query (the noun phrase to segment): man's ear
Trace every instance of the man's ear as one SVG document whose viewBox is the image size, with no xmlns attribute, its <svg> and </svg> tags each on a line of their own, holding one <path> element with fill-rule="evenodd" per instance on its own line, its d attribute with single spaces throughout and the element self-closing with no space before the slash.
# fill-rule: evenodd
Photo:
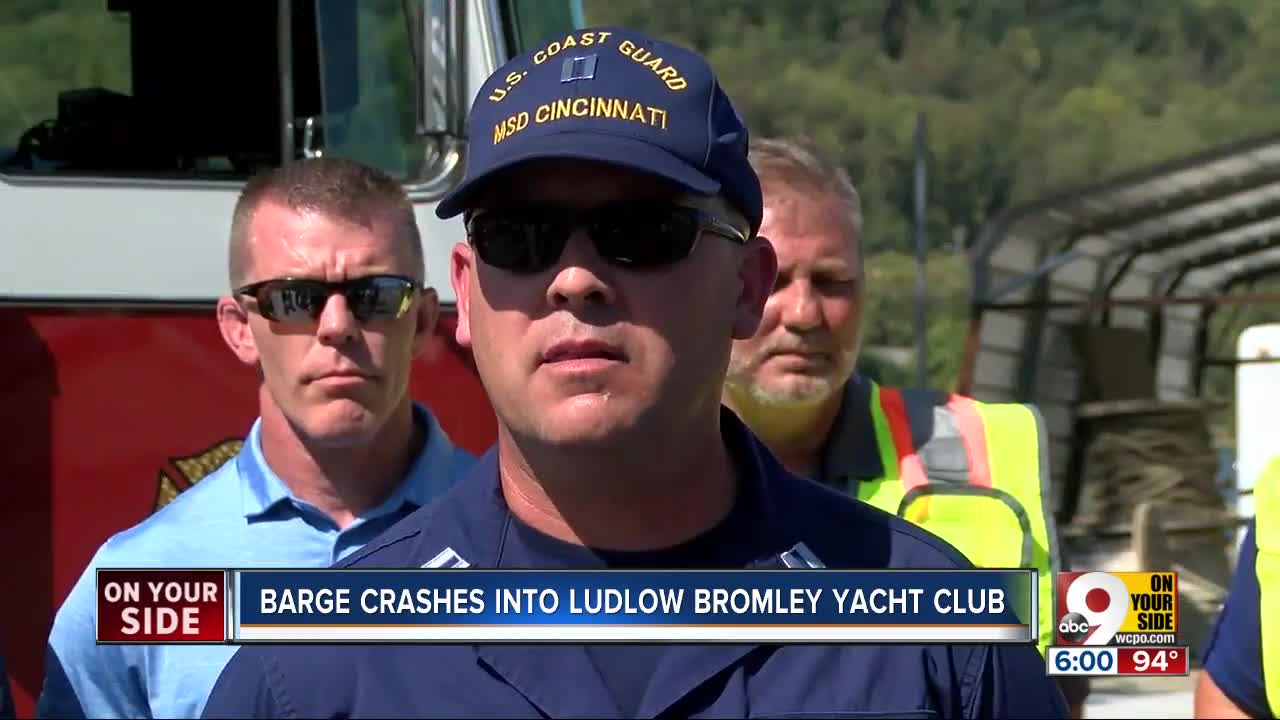
<svg viewBox="0 0 1280 720">
<path fill-rule="evenodd" d="M 770 241 L 763 236 L 758 235 L 748 242 L 744 249 L 739 269 L 739 279 L 740 289 L 733 327 L 733 339 L 738 340 L 750 339 L 757 331 L 762 318 L 765 306 L 775 284 L 778 270 L 778 261 L 776 253 Z"/>
<path fill-rule="evenodd" d="M 435 331 L 439 316 L 439 302 L 438 295 L 435 289 L 430 287 L 423 287 L 417 306 L 413 344 L 413 351 L 415 356 L 421 355 L 427 347 Z"/>
<path fill-rule="evenodd" d="M 241 362 L 250 366 L 256 366 L 259 361 L 259 355 L 255 340 L 251 330 L 247 311 L 231 297 L 221 297 L 216 305 L 216 316 L 219 328 L 224 341 Z"/>
<path fill-rule="evenodd" d="M 469 326 L 470 308 L 470 292 L 472 288 L 472 277 L 471 270 L 475 261 L 472 248 L 468 244 L 460 242 L 455 245 L 451 253 L 450 280 L 455 293 L 458 316 L 455 333 L 455 340 L 462 347 L 471 348 L 471 335 Z"/>
</svg>

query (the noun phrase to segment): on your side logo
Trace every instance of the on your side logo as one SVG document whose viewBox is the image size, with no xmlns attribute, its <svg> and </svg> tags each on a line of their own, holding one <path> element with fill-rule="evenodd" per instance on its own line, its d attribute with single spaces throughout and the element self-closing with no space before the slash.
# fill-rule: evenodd
<svg viewBox="0 0 1280 720">
<path fill-rule="evenodd" d="M 1176 572 L 1123 572 L 1115 573 L 1091 571 L 1058 573 L 1056 587 L 1056 627 L 1057 643 L 1061 645 L 1166 644 L 1176 639 L 1177 621 L 1177 593 Z"/>
</svg>

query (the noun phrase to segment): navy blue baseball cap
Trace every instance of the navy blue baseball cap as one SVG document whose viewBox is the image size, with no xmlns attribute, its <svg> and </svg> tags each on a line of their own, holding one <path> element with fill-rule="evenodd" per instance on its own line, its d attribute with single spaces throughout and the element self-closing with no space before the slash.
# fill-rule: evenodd
<svg viewBox="0 0 1280 720">
<path fill-rule="evenodd" d="M 581 159 L 601 162 L 660 177 L 696 194 L 723 194 L 750 222 L 753 235 L 759 228 L 763 209 L 760 182 L 748 159 L 748 130 L 705 59 L 694 51 L 622 28 L 603 27 L 580 30 L 553 40 L 506 63 L 485 82 L 471 108 L 465 179 L 438 204 L 435 214 L 443 220 L 463 213 L 479 183 L 500 171 L 534 159 Z"/>
</svg>

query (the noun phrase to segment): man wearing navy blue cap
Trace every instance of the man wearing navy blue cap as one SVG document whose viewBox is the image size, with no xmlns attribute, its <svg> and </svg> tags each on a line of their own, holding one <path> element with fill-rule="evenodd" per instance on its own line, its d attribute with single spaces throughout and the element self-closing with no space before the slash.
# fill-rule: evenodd
<svg viewBox="0 0 1280 720">
<path fill-rule="evenodd" d="M 762 215 L 760 185 L 747 160 L 749 134 L 704 59 L 688 50 L 617 28 L 589 29 L 513 60 L 491 77 L 472 108 L 467 177 L 437 209 L 442 218 L 464 215 L 469 241 L 453 249 L 452 280 L 459 301 L 458 342 L 471 347 L 498 418 L 498 442 L 454 490 L 410 516 L 345 563 L 345 567 L 658 568 L 783 567 L 783 556 L 816 566 L 950 568 L 970 566 L 950 545 L 900 519 L 787 472 L 720 401 L 732 340 L 752 336 L 778 270 L 771 244 L 757 234 Z M 205 717 L 483 716 L 488 717 L 994 717 L 1067 717 L 1065 704 L 1033 646 L 731 646 L 405 645 L 401 646 L 255 646 L 241 649 L 223 673 L 205 710 Z"/>
</svg>

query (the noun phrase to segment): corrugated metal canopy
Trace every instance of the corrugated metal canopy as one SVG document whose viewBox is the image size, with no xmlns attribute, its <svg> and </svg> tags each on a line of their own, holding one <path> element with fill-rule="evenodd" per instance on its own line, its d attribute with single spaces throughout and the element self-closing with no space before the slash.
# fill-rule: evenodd
<svg viewBox="0 0 1280 720">
<path fill-rule="evenodd" d="M 1208 304 L 1192 302 L 1157 304 L 1160 299 L 1213 296 L 1280 271 L 1280 138 L 1279 134 L 1236 143 L 1119 177 L 1094 186 L 1054 195 L 1005 212 L 984 228 L 971 254 L 976 337 L 959 388 L 979 399 L 1035 402 L 1044 412 L 1052 439 L 1051 454 L 1055 480 L 1060 480 L 1067 467 L 1082 375 L 1073 332 L 1082 325 L 1127 328 L 1148 333 L 1157 398 L 1184 399 L 1197 396 Z M 1147 301 L 1100 305 L 1102 301 L 1118 299 Z"/>
</svg>

